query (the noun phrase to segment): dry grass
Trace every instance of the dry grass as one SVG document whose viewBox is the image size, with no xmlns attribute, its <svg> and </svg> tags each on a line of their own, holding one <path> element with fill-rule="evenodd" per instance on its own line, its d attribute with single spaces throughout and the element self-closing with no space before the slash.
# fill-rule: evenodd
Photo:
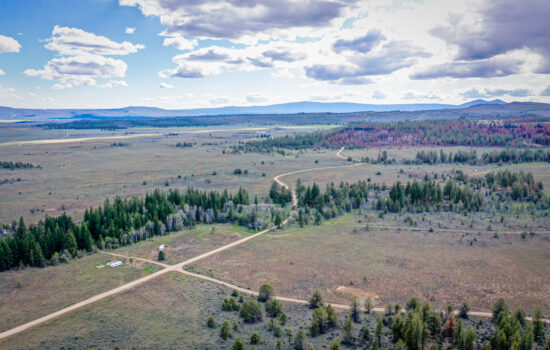
<svg viewBox="0 0 550 350">
<path fill-rule="evenodd" d="M 406 226 L 387 215 L 383 222 L 372 220 L 370 232 L 364 231 L 365 222 L 357 223 L 362 217 L 350 215 L 318 226 L 310 226 L 302 229 L 293 228 L 265 236 L 197 263 L 195 269 L 255 290 L 262 283 L 270 283 L 284 295 L 307 298 L 315 288 L 320 288 L 328 295 L 330 300 L 344 302 L 350 299 L 348 293 L 339 293 L 335 290 L 341 286 L 360 288 L 362 294 L 375 294 L 381 297 L 376 301 L 382 305 L 388 302 L 403 302 L 413 295 L 433 302 L 437 305 L 458 304 L 465 300 L 478 309 L 488 309 L 499 298 L 503 298 L 514 307 L 523 307 L 530 311 L 538 306 L 550 311 L 550 285 L 547 278 L 550 274 L 550 236 L 537 234 L 534 238 L 521 239 L 518 235 L 507 235 L 500 231 L 500 239 L 493 238 L 492 232 L 466 234 L 454 233 L 452 229 L 436 229 L 430 234 L 427 226 L 398 229 L 385 229 L 385 225 Z M 444 218 L 431 217 L 434 223 Z M 475 238 L 473 245 L 468 243 Z"/>
<path fill-rule="evenodd" d="M 66 264 L 42 269 L 34 268 L 28 268 L 21 271 L 0 272 L 0 314 L 4 316 L 0 317 L 0 331 L 7 330 L 55 311 L 92 296 L 124 284 L 157 270 L 157 266 L 151 267 L 147 264 L 136 261 L 132 263 L 126 262 L 122 267 L 110 269 L 95 267 L 113 257 L 100 253 L 84 257 Z"/>
<path fill-rule="evenodd" d="M 167 236 L 157 236 L 152 239 L 128 246 L 117 249 L 113 252 L 125 255 L 145 258 L 156 261 L 158 257 L 159 246 L 165 244 L 166 263 L 171 264 L 175 264 L 230 243 L 246 236 L 251 233 L 242 227 L 225 224 L 217 224 L 215 225 L 198 225 L 194 228 L 190 229 L 185 229 L 179 232 L 171 234 Z"/>
</svg>

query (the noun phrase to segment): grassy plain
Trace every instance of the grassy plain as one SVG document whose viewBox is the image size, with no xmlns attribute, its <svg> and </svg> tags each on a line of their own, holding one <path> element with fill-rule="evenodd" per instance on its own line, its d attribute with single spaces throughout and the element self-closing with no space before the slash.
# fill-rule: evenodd
<svg viewBox="0 0 550 350">
<path fill-rule="evenodd" d="M 198 225 L 193 228 L 184 230 L 165 236 L 156 236 L 149 240 L 140 242 L 136 244 L 120 248 L 113 251 L 114 253 L 144 258 L 156 261 L 158 257 L 159 246 L 165 244 L 166 261 L 164 262 L 170 264 L 175 264 L 230 243 L 251 234 L 251 232 L 242 227 L 228 224 L 214 224 L 212 225 Z"/>
<path fill-rule="evenodd" d="M 131 263 L 127 261 L 123 266 L 116 268 L 97 268 L 113 257 L 101 253 L 97 253 L 74 260 L 67 264 L 47 267 L 43 269 L 27 268 L 20 271 L 10 271 L 0 273 L 0 314 L 4 316 L 0 317 L 0 332 L 33 320 L 100 293 L 124 284 L 158 270 L 157 266 L 137 261 Z"/>
<path fill-rule="evenodd" d="M 0 184 L 0 223 L 7 224 L 23 215 L 28 222 L 36 222 L 45 215 L 56 216 L 64 211 L 78 218 L 83 214 L 85 208 L 102 204 L 105 199 L 119 195 L 124 197 L 144 194 L 158 188 L 181 188 L 192 186 L 203 189 L 230 190 L 236 191 L 241 185 L 254 195 L 265 196 L 274 176 L 286 171 L 301 169 L 306 163 L 312 166 L 331 165 L 342 163 L 334 155 L 334 151 L 308 152 L 299 157 L 264 154 L 237 154 L 223 153 L 230 145 L 258 136 L 258 131 L 251 130 L 179 134 L 175 136 L 156 136 L 122 140 L 97 140 L 84 142 L 40 145 L 18 145 L 0 146 L 0 160 L 30 162 L 43 168 L 11 171 L 0 169 L 0 180 L 21 178 L 19 182 Z M 187 129 L 156 129 L 160 133 L 167 134 L 188 130 Z M 273 129 L 268 132 L 274 135 L 296 131 L 286 129 Z M 193 147 L 183 148 L 173 147 L 178 142 L 195 143 Z M 235 168 L 248 169 L 248 175 L 233 175 Z M 102 134 L 101 130 L 72 137 Z M 120 147 L 111 145 L 119 141 L 129 145 Z M 26 128 L 21 133 L 35 132 Z M 140 132 L 152 132 L 152 130 L 141 130 Z M 113 132 L 102 132 L 108 136 Z M 320 161 L 315 165 L 314 160 Z"/>
<path fill-rule="evenodd" d="M 253 289 L 264 283 L 270 283 L 283 295 L 306 298 L 316 288 L 321 288 L 332 302 L 348 302 L 353 293 L 362 297 L 375 296 L 378 304 L 383 306 L 388 302 L 405 302 L 412 294 L 438 305 L 458 305 L 464 300 L 468 300 L 473 308 L 488 310 L 499 297 L 514 307 L 523 307 L 530 311 L 539 306 L 550 312 L 550 286 L 546 277 L 550 275 L 550 235 L 548 231 L 548 218 L 536 218 L 537 223 L 528 225 L 536 234 L 522 238 L 514 228 L 525 227 L 526 222 L 508 222 L 494 225 L 488 232 L 486 221 L 480 221 L 481 217 L 464 218 L 458 215 L 425 215 L 424 222 L 421 215 L 388 215 L 382 220 L 370 213 L 369 218 L 369 231 L 365 230 L 365 215 L 349 215 L 332 220 L 320 226 L 292 227 L 264 236 L 228 251 L 208 258 L 191 266 L 194 270 Z M 406 216 L 417 222 L 416 226 L 403 223 Z M 471 229 L 468 225 L 473 218 L 476 223 Z"/>
<path fill-rule="evenodd" d="M 237 313 L 220 311 L 223 298 L 229 297 L 231 291 L 218 285 L 188 277 L 176 272 L 171 272 L 136 288 L 102 301 L 98 302 L 0 342 L 0 348 L 19 349 L 86 349 L 93 346 L 102 349 L 111 349 L 118 345 L 123 349 L 231 349 L 235 338 L 240 336 L 249 348 L 250 335 L 254 332 L 258 332 L 262 339 L 261 349 L 273 349 L 277 339 L 267 329 L 267 320 L 264 316 L 264 322 L 250 325 L 242 322 Z M 289 319 L 285 327 L 297 332 L 300 328 L 311 324 L 311 311 L 307 306 L 284 303 L 283 308 Z M 225 320 L 238 323 L 239 330 L 233 333 L 234 337 L 224 341 L 219 335 L 221 323 Z M 338 337 L 338 331 L 312 339 L 317 348 L 329 344 L 331 338 Z M 214 330 L 207 327 L 206 322 L 211 314 L 216 318 L 217 326 Z M 280 338 L 287 347 L 289 343 L 287 335 Z M 369 323 L 374 323 L 373 316 Z"/>
</svg>

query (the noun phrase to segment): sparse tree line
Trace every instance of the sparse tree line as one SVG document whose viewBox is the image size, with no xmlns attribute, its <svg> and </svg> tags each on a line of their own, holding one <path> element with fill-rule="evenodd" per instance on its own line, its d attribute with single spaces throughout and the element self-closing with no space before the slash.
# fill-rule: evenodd
<svg viewBox="0 0 550 350">
<path fill-rule="evenodd" d="M 442 188 L 440 183 L 426 177 L 421 181 L 416 180 L 403 186 L 399 181 L 391 186 L 387 199 L 378 198 L 376 209 L 394 212 L 398 212 L 404 209 L 415 212 L 419 212 L 427 210 L 441 210 L 473 212 L 480 211 L 491 198 L 499 203 L 510 201 L 532 202 L 539 207 L 546 208 L 550 205 L 549 199 L 543 191 L 543 184 L 534 180 L 532 173 L 514 172 L 505 170 L 496 172 L 491 172 L 482 177 L 468 177 L 462 171 L 457 171 L 453 179 L 448 179 Z"/>
<path fill-rule="evenodd" d="M 258 203 L 257 197 L 251 205 L 248 192 L 241 187 L 235 195 L 228 192 L 202 191 L 189 187 L 183 192 L 171 190 L 167 193 L 156 190 L 142 198 L 123 199 L 117 196 L 113 201 L 106 200 L 102 206 L 85 210 L 83 221 L 79 225 L 69 216 L 65 214 L 55 218 L 47 217 L 36 224 L 28 227 L 22 218 L 7 228 L 9 233 L 0 238 L 0 270 L 6 270 L 15 267 L 29 266 L 44 267 L 47 262 L 54 264 L 76 257 L 80 251 L 90 252 L 96 247 L 100 249 L 113 248 L 134 243 L 157 235 L 161 235 L 200 223 L 236 223 L 256 230 L 265 228 L 272 222 L 279 226 L 286 215 L 282 209 L 270 204 Z"/>
<path fill-rule="evenodd" d="M 311 223 L 319 224 L 324 220 L 336 217 L 352 210 L 370 207 L 368 204 L 369 192 L 373 190 L 375 199 L 371 201 L 373 209 L 383 212 L 400 212 L 404 210 L 412 212 L 437 211 L 478 212 L 486 209 L 492 205 L 500 206 L 509 202 L 520 202 L 529 203 L 540 209 L 550 208 L 550 200 L 544 192 L 542 183 L 535 181 L 532 173 L 514 172 L 507 170 L 489 173 L 482 177 L 468 176 L 459 170 L 451 174 L 443 183 L 425 176 L 423 180 L 416 180 L 403 184 L 399 181 L 388 188 L 385 184 L 381 185 L 362 181 L 354 183 L 341 183 L 337 186 L 333 183 L 328 184 L 323 193 L 317 184 L 305 186 L 298 180 L 296 186 L 296 191 L 298 199 L 298 209 L 294 216 L 295 221 L 301 226 L 307 225 Z M 290 191 L 274 183 L 271 188 L 270 196 L 273 201 L 285 205 L 291 201 Z"/>
<path fill-rule="evenodd" d="M 18 162 L 8 161 L 0 161 L 0 168 L 4 169 L 15 170 L 24 169 L 41 168 L 41 166 L 26 162 L 16 161 Z"/>
<path fill-rule="evenodd" d="M 456 313 L 450 305 L 444 310 L 437 309 L 428 303 L 422 303 L 415 297 L 408 300 L 404 306 L 388 304 L 385 313 L 378 315 L 372 315 L 373 303 L 370 297 L 366 299 L 362 305 L 355 296 L 348 311 L 337 313 L 331 305 L 325 301 L 320 290 L 315 290 L 309 300 L 309 307 L 312 311 L 310 324 L 301 325 L 296 333 L 290 328 L 283 329 L 288 320 L 282 304 L 274 298 L 274 292 L 271 286 L 265 284 L 260 287 L 258 301 L 251 299 L 246 301 L 238 291 L 234 290 L 230 297 L 224 299 L 221 308 L 225 312 L 236 312 L 244 323 L 261 323 L 267 315 L 267 330 L 275 338 L 275 349 L 293 349 L 297 350 L 314 349 L 312 339 L 327 333 L 331 334 L 328 345 L 330 349 L 341 349 L 342 347 L 368 349 L 430 350 L 445 349 L 472 350 L 515 350 L 550 349 L 550 335 L 546 337 L 546 327 L 540 307 L 536 309 L 531 321 L 527 321 L 525 312 L 520 309 L 511 312 L 503 300 L 499 299 L 492 308 L 492 317 L 488 320 L 471 320 L 469 304 L 464 301 Z M 207 327 L 213 329 L 219 328 L 219 336 L 225 341 L 234 338 L 233 349 L 245 349 L 245 340 L 236 334 L 241 332 L 238 323 L 227 320 L 218 325 L 214 316 L 209 316 L 206 322 Z M 250 336 L 251 349 L 262 344 L 262 337 L 255 331 Z"/>
<path fill-rule="evenodd" d="M 465 163 L 473 165 L 482 164 L 522 163 L 531 162 L 550 162 L 550 150 L 543 150 L 541 149 L 535 150 L 527 149 L 509 149 L 497 150 L 487 153 L 483 153 L 479 158 L 476 150 L 466 151 L 459 150 L 454 153 L 452 152 L 447 153 L 442 150 L 438 152 L 433 150 L 429 151 L 418 151 L 414 161 L 404 160 L 405 165 L 411 163 L 420 164 L 455 163 Z"/>
<path fill-rule="evenodd" d="M 319 225 L 323 219 L 329 219 L 361 207 L 365 207 L 367 203 L 369 190 L 373 186 L 364 181 L 359 181 L 355 183 L 347 183 L 341 182 L 338 186 L 331 182 L 326 187 L 323 194 L 320 188 L 315 182 L 312 185 L 304 186 L 299 179 L 296 185 L 296 192 L 298 199 L 298 211 L 296 220 L 301 227 L 312 222 Z"/>
</svg>

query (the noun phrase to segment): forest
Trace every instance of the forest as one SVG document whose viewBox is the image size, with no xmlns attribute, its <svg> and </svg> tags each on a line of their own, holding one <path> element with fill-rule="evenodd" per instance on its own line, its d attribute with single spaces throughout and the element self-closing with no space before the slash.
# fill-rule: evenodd
<svg viewBox="0 0 550 350">
<path fill-rule="evenodd" d="M 322 147 L 340 147 L 357 148 L 387 146 L 511 146 L 519 147 L 532 146 L 550 146 L 550 124 L 546 123 L 502 120 L 483 121 L 460 118 L 451 120 L 402 121 L 393 123 L 382 122 L 355 123 L 331 131 L 291 136 L 278 137 L 270 139 L 249 141 L 233 147 L 233 152 L 275 152 L 278 148 L 295 149 Z"/>
<path fill-rule="evenodd" d="M 91 252 L 95 246 L 100 249 L 113 248 L 138 242 L 156 235 L 161 235 L 200 223 L 229 222 L 245 226 L 255 230 L 266 228 L 271 222 L 280 223 L 283 214 L 280 209 L 271 204 L 260 204 L 256 197 L 252 205 L 247 190 L 240 188 L 236 194 L 212 191 L 207 192 L 188 187 L 185 192 L 171 190 L 167 193 L 156 190 L 142 198 L 135 197 L 128 199 L 117 197 L 113 201 L 105 200 L 104 205 L 86 210 L 80 225 L 65 213 L 57 217 L 47 217 L 34 225 L 27 226 L 23 218 L 8 227 L 11 232 L 0 238 L 0 271 L 19 266 L 45 267 L 47 260 L 52 264 L 69 260 L 76 257 L 80 251 Z"/>
</svg>

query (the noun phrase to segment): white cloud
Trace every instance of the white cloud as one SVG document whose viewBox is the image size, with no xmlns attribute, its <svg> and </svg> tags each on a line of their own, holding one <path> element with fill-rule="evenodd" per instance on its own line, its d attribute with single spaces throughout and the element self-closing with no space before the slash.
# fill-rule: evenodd
<svg viewBox="0 0 550 350">
<path fill-rule="evenodd" d="M 101 88 L 105 88 L 122 87 L 127 87 L 128 85 L 126 81 L 122 80 L 109 80 L 109 81 L 98 86 Z"/>
<path fill-rule="evenodd" d="M 57 90 L 62 90 L 70 88 L 71 88 L 74 86 L 70 83 L 57 83 L 52 86 L 52 89 Z"/>
<path fill-rule="evenodd" d="M 160 83 L 160 88 L 169 89 L 173 89 L 174 87 L 173 85 L 163 82 Z"/>
<path fill-rule="evenodd" d="M 10 37 L 0 35 L 0 53 L 15 52 L 19 52 L 21 47 L 21 46 L 18 41 Z"/>
<path fill-rule="evenodd" d="M 26 69 L 23 74 L 33 77 L 37 77 L 47 80 L 54 80 L 59 81 L 51 87 L 55 90 L 60 90 L 82 85 L 91 86 L 97 86 L 101 88 L 110 88 L 128 85 L 124 80 L 110 80 L 98 85 L 96 79 L 101 78 L 124 78 L 128 66 L 122 59 L 104 57 L 108 55 L 128 55 L 144 48 L 144 45 L 127 42 L 117 43 L 103 36 L 96 35 L 77 28 L 55 26 L 52 32 L 52 37 L 47 40 L 46 48 L 58 52 L 62 57 L 53 58 L 41 69 Z"/>
<path fill-rule="evenodd" d="M 5 75 L 5 73 L 1 68 L 0 71 L 0 75 Z"/>
<path fill-rule="evenodd" d="M 164 39 L 163 44 L 165 46 L 172 46 L 177 49 L 180 50 L 191 50 L 195 48 L 198 44 L 198 41 L 195 39 L 187 39 L 183 37 L 178 35 L 179 36 L 174 36 L 168 37 Z"/>
<path fill-rule="evenodd" d="M 235 41 L 242 41 L 255 42 L 275 37 L 280 38 L 308 33 L 318 35 L 319 29 L 328 27 L 340 20 L 341 25 L 343 15 L 349 10 L 341 0 L 306 1 L 296 0 L 283 0 L 271 1 L 249 0 L 244 1 L 222 0 L 189 1 L 173 0 L 119 0 L 119 4 L 123 6 L 137 6 L 145 16 L 157 16 L 166 29 L 164 33 L 168 35 L 186 35 L 201 38 L 226 38 Z"/>
<path fill-rule="evenodd" d="M 33 77 L 38 77 L 48 80 L 58 80 L 64 83 L 70 83 L 74 86 L 83 85 L 96 85 L 95 78 L 101 78 L 124 77 L 127 67 L 126 63 L 122 60 L 104 57 L 105 56 L 87 54 L 87 55 L 75 56 L 56 58 L 49 61 L 42 70 L 30 69 L 25 70 L 24 74 Z"/>
<path fill-rule="evenodd" d="M 295 77 L 294 73 L 292 73 L 289 69 L 285 68 L 280 69 L 276 70 L 270 74 L 275 78 L 284 79 L 291 79 Z"/>
<path fill-rule="evenodd" d="M 136 28 L 134 27 L 126 27 L 125 32 L 127 34 L 133 34 L 135 32 Z"/>
<path fill-rule="evenodd" d="M 77 28 L 63 27 L 56 25 L 52 32 L 52 37 L 46 40 L 49 42 L 44 46 L 50 50 L 59 52 L 62 55 L 80 55 L 90 53 L 100 55 L 128 55 L 146 47 L 140 44 L 134 44 L 126 41 L 119 43 L 113 41 L 104 36 L 100 36 Z"/>
<path fill-rule="evenodd" d="M 0 86 L 0 98 L 6 98 L 6 101 L 10 99 L 21 99 L 22 97 L 17 94 L 15 89 L 13 88 L 6 88 L 1 85 Z"/>
</svg>

